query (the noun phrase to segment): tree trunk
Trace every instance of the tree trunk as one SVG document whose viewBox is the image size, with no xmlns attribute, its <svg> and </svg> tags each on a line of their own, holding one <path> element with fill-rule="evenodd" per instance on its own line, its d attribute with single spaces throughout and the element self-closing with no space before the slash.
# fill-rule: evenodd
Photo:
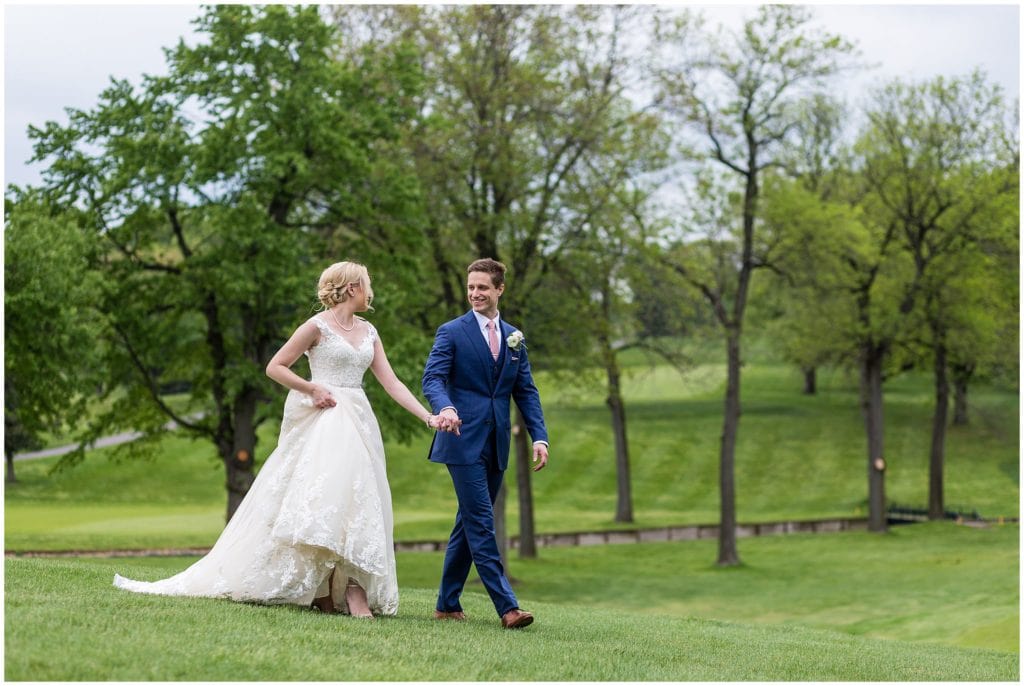
<svg viewBox="0 0 1024 686">
<path fill-rule="evenodd" d="M 949 401 L 949 386 L 947 376 L 947 353 L 942 332 L 935 332 L 935 354 L 934 365 L 936 401 L 934 414 L 929 466 L 929 511 L 928 516 L 930 520 L 940 520 L 944 518 L 944 452 Z"/>
<path fill-rule="evenodd" d="M 965 426 L 969 423 L 968 400 L 968 384 L 974 370 L 974 364 L 952 364 L 950 368 L 954 387 L 954 411 L 952 423 L 956 426 Z"/>
<path fill-rule="evenodd" d="M 203 309 L 207 325 L 206 338 L 213 369 L 211 381 L 211 388 L 217 419 L 214 440 L 225 469 L 225 485 L 227 492 L 226 522 L 230 520 L 254 480 L 252 458 L 255 442 L 254 422 L 255 416 L 255 393 L 251 392 L 247 401 L 244 396 L 238 396 L 233 410 L 228 389 L 227 376 L 228 362 L 227 349 L 219 317 L 219 305 L 215 292 L 206 293 Z"/>
<path fill-rule="evenodd" d="M 731 566 L 740 564 L 736 543 L 735 488 L 734 479 L 735 448 L 740 414 L 740 347 L 739 330 L 731 327 L 727 332 L 727 382 L 723 428 L 721 438 L 720 467 L 720 513 L 718 566 Z"/>
<path fill-rule="evenodd" d="M 802 369 L 804 377 L 804 382 L 803 393 L 809 395 L 816 395 L 816 367 L 806 367 Z"/>
<path fill-rule="evenodd" d="M 608 395 L 606 401 L 610 409 L 616 452 L 617 498 L 615 521 L 622 523 L 634 522 L 631 489 L 630 463 L 627 433 L 625 407 L 621 392 L 620 373 L 613 352 L 606 353 L 606 369 L 608 381 Z"/>
<path fill-rule="evenodd" d="M 228 492 L 227 519 L 229 521 L 248 492 L 255 478 L 254 467 L 254 457 L 256 441 L 255 423 L 258 395 L 254 389 L 246 389 L 239 397 L 235 405 L 233 438 L 230 453 L 221 455 L 226 471 L 226 487 Z"/>
<path fill-rule="evenodd" d="M 520 558 L 537 558 L 535 535 L 530 460 L 532 453 L 532 447 L 529 443 L 527 430 L 521 413 L 516 406 L 515 413 L 515 422 L 513 429 L 516 458 L 516 469 L 520 527 L 518 551 Z"/>
<path fill-rule="evenodd" d="M 869 530 L 873 532 L 887 532 L 887 522 L 885 506 L 884 474 L 886 466 L 883 455 L 883 413 L 882 370 L 885 354 L 884 346 L 866 342 L 861 353 L 861 401 L 867 439 L 869 502 Z"/>
<path fill-rule="evenodd" d="M 741 332 L 753 267 L 754 230 L 759 195 L 758 168 L 759 144 L 749 120 L 745 118 L 743 126 L 747 144 L 747 168 L 743 209 L 743 228 L 742 253 L 736 291 L 733 301 L 730 320 L 721 302 L 717 305 L 719 321 L 725 329 L 727 352 L 727 380 L 719 467 L 720 505 L 719 545 L 717 565 L 722 566 L 733 566 L 741 564 L 736 545 L 735 466 L 735 449 L 740 416 Z"/>
<path fill-rule="evenodd" d="M 17 481 L 14 468 L 14 453 L 5 451 L 6 467 L 6 474 L 5 483 L 13 483 Z"/>
</svg>

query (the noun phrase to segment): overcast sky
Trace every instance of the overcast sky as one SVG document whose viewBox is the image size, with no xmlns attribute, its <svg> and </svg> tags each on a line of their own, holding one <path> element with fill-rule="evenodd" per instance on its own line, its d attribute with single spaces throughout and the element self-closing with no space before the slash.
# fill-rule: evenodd
<svg viewBox="0 0 1024 686">
<path fill-rule="evenodd" d="M 28 184 L 39 182 L 39 166 L 26 164 L 32 153 L 26 130 L 29 124 L 40 126 L 50 119 L 66 124 L 65 107 L 91 108 L 112 75 L 138 83 L 143 73 L 164 73 L 163 47 L 174 45 L 181 36 L 194 45 L 195 37 L 190 22 L 199 12 L 198 5 L 123 4 L 119 5 L 43 5 L 35 3 L 18 5 L 4 4 L 4 183 Z M 962 75 L 981 66 L 993 80 L 1002 85 L 1011 99 L 1019 96 L 1020 72 L 1020 8 L 1017 3 L 994 5 L 963 4 L 959 5 L 823 5 L 815 4 L 814 11 L 823 27 L 857 42 L 866 61 L 880 65 L 874 71 L 847 79 L 839 86 L 852 101 L 858 99 L 869 85 L 891 77 L 920 79 L 940 75 Z M 731 26 L 752 7 L 701 6 L 714 26 L 719 20 Z"/>
</svg>

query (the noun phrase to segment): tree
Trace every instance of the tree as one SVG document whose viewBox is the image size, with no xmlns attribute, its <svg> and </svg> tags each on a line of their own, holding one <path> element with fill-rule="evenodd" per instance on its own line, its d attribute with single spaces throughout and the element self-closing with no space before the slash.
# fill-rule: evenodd
<svg viewBox="0 0 1024 686">
<path fill-rule="evenodd" d="M 588 185 L 587 159 L 616 147 L 612 142 L 627 136 L 639 116 L 625 94 L 631 63 L 618 38 L 626 23 L 644 12 L 620 7 L 493 5 L 385 9 L 339 8 L 339 20 L 350 26 L 362 26 L 364 39 L 372 45 L 410 39 L 418 46 L 427 84 L 409 146 L 424 193 L 427 240 L 437 282 L 427 285 L 434 304 L 425 311 L 424 325 L 437 324 L 429 318 L 442 309 L 449 317 L 464 310 L 464 266 L 477 257 L 491 257 L 508 264 L 510 286 L 502 301 L 502 316 L 522 327 L 538 368 L 557 364 L 552 355 L 561 352 L 553 343 L 549 349 L 532 332 L 541 330 L 536 309 L 545 275 L 559 250 L 587 229 L 584 212 L 573 205 L 581 187 Z M 529 448 L 523 424 L 517 421 L 516 459 L 520 520 L 520 555 L 534 555 L 533 506 L 530 490 Z M 504 525 L 504 489 L 496 506 L 496 525 L 501 530 Z M 504 555 L 505 542 L 499 531 L 499 541 Z"/>
<path fill-rule="evenodd" d="M 903 297 L 913 279 L 913 265 L 907 253 L 900 248 L 894 225 L 879 224 L 869 210 L 871 202 L 863 176 L 839 166 L 835 198 L 828 202 L 797 180 L 776 178 L 767 186 L 764 214 L 768 232 L 779 232 L 780 282 L 792 293 L 783 297 L 783 303 L 800 302 L 797 310 L 783 314 L 782 326 L 793 325 L 799 337 L 810 339 L 804 344 L 828 358 L 857 370 L 859 376 L 860 403 L 866 434 L 869 530 L 883 532 L 887 526 L 884 482 L 883 383 L 903 366 L 902 352 L 916 327 L 904 309 Z"/>
<path fill-rule="evenodd" d="M 715 207 L 729 212 L 702 226 L 716 236 L 711 242 L 694 243 L 696 231 L 683 227 L 671 266 L 691 285 L 705 295 L 722 328 L 726 342 L 727 380 L 720 459 L 721 506 L 718 565 L 737 565 L 734 466 L 740 408 L 741 339 L 751 280 L 754 270 L 770 265 L 771 246 L 759 246 L 756 231 L 762 172 L 782 164 L 783 149 L 794 133 L 801 103 L 824 86 L 826 79 L 839 71 L 853 47 L 841 38 L 811 31 L 809 10 L 796 6 L 766 5 L 745 22 L 737 35 L 708 38 L 698 33 L 699 23 L 686 13 L 664 32 L 665 47 L 674 51 L 657 74 L 665 108 L 699 136 L 704 158 L 733 176 L 742 194 L 736 207 Z M 712 275 L 693 260 L 717 255 L 717 267 Z M 700 200 L 711 201 L 706 193 L 697 193 Z"/>
<path fill-rule="evenodd" d="M 948 360 L 950 331 L 955 315 L 955 277 L 987 227 L 1000 222 L 990 211 L 1006 195 L 1015 194 L 1020 180 L 1013 163 L 1019 152 L 999 143 L 1005 119 L 999 86 L 989 85 L 979 71 L 965 78 L 938 78 L 928 83 L 906 84 L 896 80 L 877 93 L 876 102 L 868 113 L 870 126 L 858 144 L 877 222 L 891 225 L 914 263 L 914 277 L 903 296 L 902 311 L 909 314 L 914 306 L 919 307 L 930 335 L 936 398 L 930 454 L 929 518 L 944 518 L 943 477 L 949 398 Z"/>
<path fill-rule="evenodd" d="M 102 377 L 95 340 L 97 332 L 93 303 L 99 285 L 89 267 L 95 245 L 90 236 L 82 233 L 74 215 L 55 214 L 37 194 L 15 190 L 13 199 L 5 199 L 4 253 L 5 285 L 4 293 L 5 323 L 4 385 L 6 482 L 15 482 L 14 454 L 40 445 L 42 433 L 62 433 L 75 429 L 85 412 L 85 406 Z"/>
<path fill-rule="evenodd" d="M 843 148 L 842 144 L 843 126 L 847 113 L 843 104 L 828 95 L 818 93 L 802 104 L 796 126 L 797 135 L 785 154 L 785 171 L 800 182 L 801 186 L 825 202 L 835 197 L 840 182 L 839 171 L 842 165 Z M 777 292 L 762 295 L 782 297 L 787 316 L 774 321 L 772 339 L 781 345 L 784 355 L 799 367 L 804 377 L 803 393 L 816 394 L 816 372 L 819 366 L 832 361 L 834 345 L 826 339 L 829 333 L 820 329 L 823 292 L 811 288 L 781 288 Z M 785 216 L 781 215 L 774 223 L 777 230 L 785 234 Z"/>
<path fill-rule="evenodd" d="M 336 60 L 337 30 L 322 20 L 316 7 L 222 5 L 206 8 L 196 24 L 205 41 L 191 48 L 183 42 L 166 52 L 169 75 L 145 78 L 140 88 L 114 79 L 93 111 L 71 110 L 67 127 L 53 122 L 32 131 L 37 160 L 50 162 L 43 176 L 49 199 L 61 208 L 83 207 L 85 229 L 104 245 L 94 264 L 105 285 L 96 305 L 102 314 L 105 361 L 124 394 L 89 427 L 92 437 L 126 426 L 142 430 L 146 438 L 126 445 L 125 450 L 138 453 L 162 432 L 168 417 L 193 435 L 211 441 L 225 467 L 229 519 L 252 483 L 257 427 L 279 411 L 264 404 L 272 395 L 263 371 L 270 356 L 307 311 L 296 311 L 300 302 L 312 298 L 317 273 L 340 252 L 370 264 L 416 252 L 417 187 L 395 150 L 421 80 L 413 57 L 403 45 L 377 54 L 371 69 Z M 166 402 L 160 389 L 172 380 L 189 388 L 188 405 L 178 410 Z M 417 282 L 416 274 L 397 269 L 391 289 Z"/>
<path fill-rule="evenodd" d="M 983 229 L 980 241 L 965 256 L 966 262 L 955 267 L 955 276 L 949 283 L 954 301 L 948 339 L 950 374 L 953 390 L 953 425 L 965 425 L 969 422 L 968 387 L 973 378 L 984 378 L 1016 389 L 1018 383 L 1019 365 L 1019 191 L 1011 191 L 990 207 L 985 218 L 979 217 Z"/>
<path fill-rule="evenodd" d="M 816 394 L 816 371 L 821 365 L 843 363 L 849 360 L 849 340 L 853 333 L 848 321 L 838 321 L 842 296 L 837 294 L 837 272 L 828 266 L 828 258 L 807 250 L 808 235 L 824 230 L 829 236 L 835 229 L 827 229 L 829 222 L 845 222 L 838 210 L 802 179 L 773 174 L 764 184 L 762 211 L 762 229 L 766 236 L 777 236 L 778 246 L 774 269 L 765 278 L 752 281 L 752 306 L 749 323 L 752 327 L 762 330 L 782 357 L 796 365 L 804 376 L 803 394 Z"/>
<path fill-rule="evenodd" d="M 585 379 L 588 369 L 604 370 L 606 398 L 613 434 L 617 481 L 616 522 L 633 522 L 633 508 L 626 406 L 622 390 L 622 372 L 619 354 L 630 349 L 640 349 L 664 359 L 678 368 L 684 367 L 684 358 L 675 347 L 650 334 L 641 318 L 641 304 L 653 301 L 664 304 L 666 299 L 657 297 L 665 287 L 650 273 L 658 267 L 647 242 L 652 232 L 646 221 L 653 188 L 640 186 L 634 178 L 604 194 L 592 195 L 588 231 L 579 243 L 561 253 L 549 272 L 547 289 L 563 307 L 554 304 L 545 310 L 547 318 L 542 328 L 559 340 L 573 342 L 574 363 L 561 368 L 563 372 Z M 658 321 L 671 334 L 682 334 L 681 326 L 666 315 Z M 670 304 L 676 314 L 683 309 L 677 299 Z M 650 160 L 658 155 L 652 150 Z"/>
</svg>

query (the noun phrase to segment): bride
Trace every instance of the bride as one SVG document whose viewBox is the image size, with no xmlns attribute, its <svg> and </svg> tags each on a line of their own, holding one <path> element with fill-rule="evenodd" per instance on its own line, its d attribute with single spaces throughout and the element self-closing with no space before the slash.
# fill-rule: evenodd
<svg viewBox="0 0 1024 686">
<path fill-rule="evenodd" d="M 399 604 L 393 540 L 393 516 L 380 429 L 361 385 L 366 368 L 370 368 L 389 396 L 431 428 L 442 428 L 393 372 L 374 326 L 355 314 L 369 310 L 373 295 L 366 267 L 349 261 L 328 266 L 319 279 L 318 297 L 326 310 L 303 323 L 268 363 L 266 375 L 290 389 L 286 400 L 278 445 L 266 461 L 247 494 L 209 553 L 180 574 L 155 582 L 134 581 L 115 574 L 114 585 L 130 591 L 162 595 L 228 598 L 237 601 L 313 606 L 325 612 L 344 612 L 354 616 L 395 615 Z M 308 356 L 312 379 L 307 381 L 289 369 L 304 352 Z"/>
</svg>

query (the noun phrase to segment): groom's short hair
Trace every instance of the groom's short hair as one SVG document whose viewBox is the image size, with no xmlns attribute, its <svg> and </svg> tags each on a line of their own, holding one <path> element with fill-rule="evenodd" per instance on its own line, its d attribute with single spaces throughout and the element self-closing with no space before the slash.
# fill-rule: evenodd
<svg viewBox="0 0 1024 686">
<path fill-rule="evenodd" d="M 492 285 L 497 288 L 505 284 L 505 278 L 506 266 L 502 263 L 491 258 L 482 258 L 471 263 L 467 269 L 467 274 L 475 272 L 484 272 L 491 276 Z"/>
</svg>

